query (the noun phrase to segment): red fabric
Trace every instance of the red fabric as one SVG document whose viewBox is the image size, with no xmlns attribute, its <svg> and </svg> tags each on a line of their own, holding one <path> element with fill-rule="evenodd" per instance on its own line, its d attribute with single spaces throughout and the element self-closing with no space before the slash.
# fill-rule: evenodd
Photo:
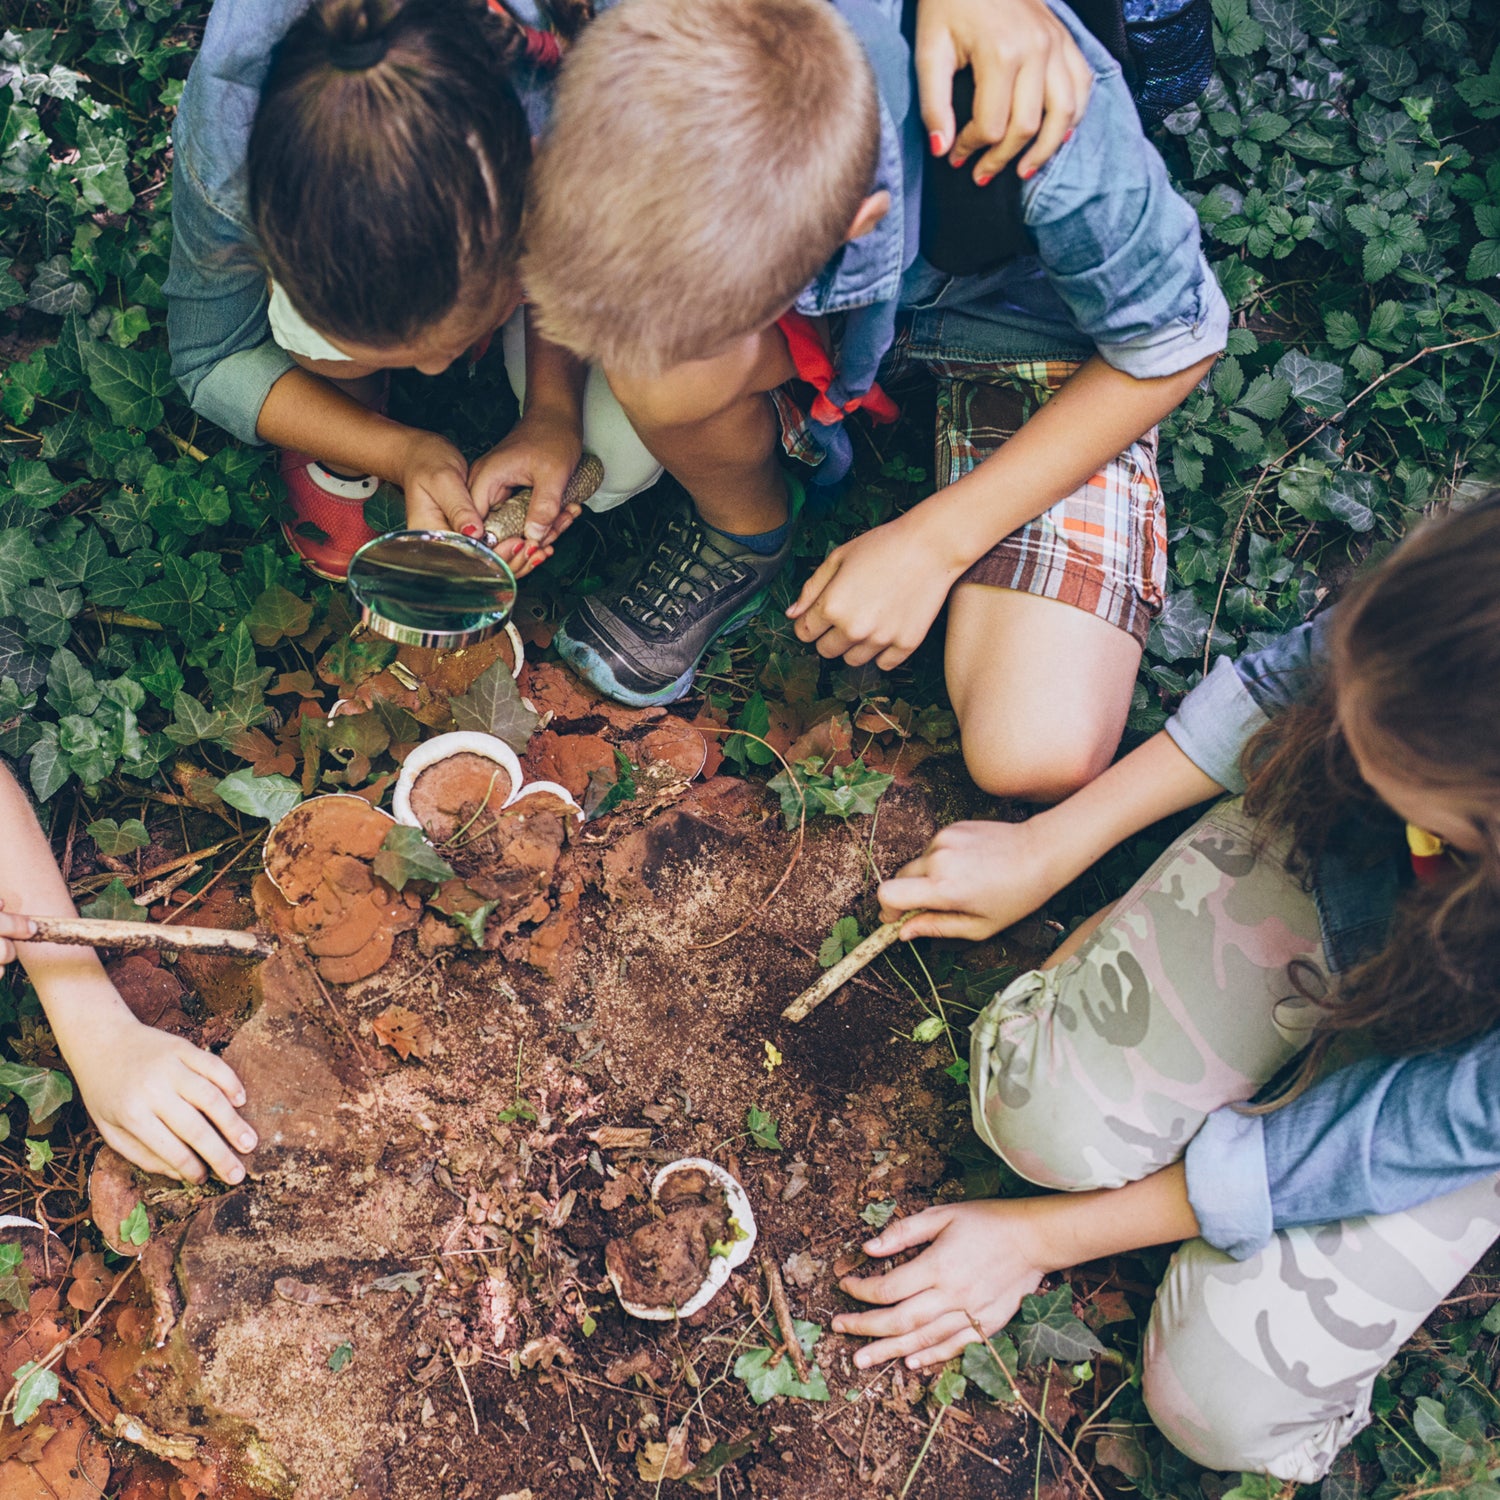
<svg viewBox="0 0 1500 1500">
<path fill-rule="evenodd" d="M 855 396 L 840 409 L 825 395 L 836 374 L 831 357 L 825 348 L 816 325 L 807 317 L 794 311 L 784 314 L 777 322 L 787 341 L 798 377 L 819 392 L 809 409 L 814 421 L 830 426 L 856 410 L 864 410 L 875 422 L 886 423 L 894 421 L 899 415 L 899 408 L 877 383 L 862 396 Z"/>
<path fill-rule="evenodd" d="M 1434 855 L 1421 855 L 1414 853 L 1410 855 L 1413 870 L 1417 880 L 1422 883 L 1430 883 L 1441 879 L 1452 869 L 1452 861 L 1447 851 Z"/>
<path fill-rule="evenodd" d="M 561 64 L 561 45 L 557 36 L 552 32 L 531 27 L 518 21 L 500 0 L 487 0 L 489 10 L 519 25 L 524 41 L 524 49 L 527 60 L 539 68 L 554 69 Z"/>
</svg>

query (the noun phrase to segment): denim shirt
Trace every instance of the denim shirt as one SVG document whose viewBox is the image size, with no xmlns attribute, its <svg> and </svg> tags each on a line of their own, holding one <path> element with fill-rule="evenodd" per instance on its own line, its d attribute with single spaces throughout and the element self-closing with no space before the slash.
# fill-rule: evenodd
<svg viewBox="0 0 1500 1500">
<path fill-rule="evenodd" d="M 266 272 L 257 257 L 247 198 L 246 163 L 249 137 L 274 48 L 312 0 L 216 0 L 182 95 L 173 129 L 172 252 L 166 290 L 172 371 L 194 410 L 246 443 L 257 443 L 257 419 L 272 386 L 293 367 L 293 360 L 270 337 Z M 513 68 L 510 75 L 534 133 L 540 133 L 548 119 L 552 76 L 526 65 Z M 547 25 L 535 0 L 510 0 L 508 8 L 527 25 Z M 605 9 L 616 0 L 597 0 L 596 9 Z"/>
<path fill-rule="evenodd" d="M 1211 1114 L 1187 1148 L 1185 1160 L 1189 1196 L 1205 1240 L 1241 1260 L 1261 1250 L 1276 1229 L 1405 1210 L 1500 1170 L 1500 1030 L 1469 1043 L 1411 1058 L 1372 1057 L 1335 1070 L 1286 1107 L 1265 1116 L 1246 1116 L 1227 1106 Z M 1233 793 L 1245 789 L 1239 761 L 1247 741 L 1272 715 L 1310 690 L 1325 665 L 1328 614 L 1233 663 L 1224 658 L 1184 699 L 1166 732 L 1201 770 Z M 1411 871 L 1401 821 L 1375 815 L 1351 819 L 1337 829 L 1313 874 L 1312 889 L 1330 969 L 1339 973 L 1383 943 L 1396 900 Z"/>
<path fill-rule="evenodd" d="M 1047 0 L 1093 69 L 1094 83 L 1086 111 L 1071 137 L 1021 188 L 1022 219 L 1037 251 L 980 276 L 945 277 L 919 256 L 920 184 L 926 153 L 908 52 L 900 31 L 901 0 L 834 0 L 866 47 L 881 93 L 881 143 L 875 188 L 891 194 L 891 209 L 875 230 L 842 248 L 798 299 L 797 310 L 813 316 L 890 303 L 912 312 L 913 354 L 953 357 L 967 341 L 990 357 L 1085 357 L 1095 350 L 1115 368 L 1140 379 L 1175 374 L 1225 347 L 1230 313 L 1203 251 L 1196 212 L 1172 189 L 1161 156 L 1146 138 L 1120 65 L 1060 0 Z M 848 370 L 844 384 L 857 392 L 871 369 Z"/>
</svg>

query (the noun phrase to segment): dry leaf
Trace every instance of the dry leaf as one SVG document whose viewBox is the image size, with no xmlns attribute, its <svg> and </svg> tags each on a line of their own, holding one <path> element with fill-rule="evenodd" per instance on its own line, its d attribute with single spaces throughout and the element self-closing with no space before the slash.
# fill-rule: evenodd
<svg viewBox="0 0 1500 1500">
<path fill-rule="evenodd" d="M 600 1147 L 606 1149 L 646 1149 L 650 1147 L 653 1133 L 649 1127 L 627 1127 L 605 1126 L 588 1133 L 588 1139 Z"/>
<path fill-rule="evenodd" d="M 687 1423 L 668 1429 L 667 1442 L 647 1441 L 635 1455 L 640 1477 L 649 1484 L 659 1484 L 666 1480 L 680 1480 L 695 1468 L 695 1462 L 687 1454 Z"/>
<path fill-rule="evenodd" d="M 799 1289 L 805 1290 L 813 1286 L 826 1268 L 826 1262 L 816 1258 L 806 1251 L 799 1251 L 789 1255 L 782 1266 L 787 1279 Z"/>
<path fill-rule="evenodd" d="M 550 1369 L 554 1363 L 569 1364 L 573 1361 L 573 1354 L 557 1335 L 548 1335 L 541 1338 L 531 1340 L 520 1350 L 519 1361 L 522 1367 L 529 1370 L 537 1368 Z"/>
<path fill-rule="evenodd" d="M 275 1281 L 274 1288 L 278 1296 L 288 1301 L 305 1306 L 328 1306 L 342 1304 L 346 1299 L 320 1286 L 298 1280 L 292 1277 L 281 1277 Z"/>
<path fill-rule="evenodd" d="M 378 1043 L 391 1048 L 403 1061 L 412 1056 L 424 1058 L 430 1054 L 435 1038 L 425 1019 L 417 1013 L 399 1005 L 392 1005 L 372 1020 L 371 1024 Z"/>
<path fill-rule="evenodd" d="M 633 1175 L 626 1173 L 615 1177 L 606 1182 L 600 1193 L 599 1200 L 599 1207 L 606 1212 L 613 1212 L 624 1206 L 630 1199 L 643 1200 L 646 1195 L 644 1187 Z"/>
<path fill-rule="evenodd" d="M 86 1314 L 93 1311 L 114 1279 L 106 1269 L 103 1254 L 95 1252 L 87 1252 L 76 1257 L 71 1268 L 74 1279 L 68 1291 L 67 1298 L 68 1304 L 75 1309 Z"/>
</svg>

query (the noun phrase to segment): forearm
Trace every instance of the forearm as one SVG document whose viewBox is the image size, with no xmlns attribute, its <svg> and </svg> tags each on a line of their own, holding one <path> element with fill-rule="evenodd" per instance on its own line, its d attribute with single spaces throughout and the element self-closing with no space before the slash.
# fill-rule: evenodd
<svg viewBox="0 0 1500 1500">
<path fill-rule="evenodd" d="M 1185 1168 L 1180 1161 L 1124 1187 L 1017 1201 L 1028 1223 L 1038 1267 L 1045 1271 L 1062 1271 L 1087 1262 L 1156 1245 L 1176 1243 L 1199 1236 L 1199 1225 L 1188 1198 Z"/>
<path fill-rule="evenodd" d="M 1225 789 L 1196 766 L 1165 732 L 1159 732 L 1064 801 L 1035 815 L 1027 824 L 1038 848 L 1047 851 L 1050 884 L 1054 891 L 1067 884 L 1122 841 L 1163 818 L 1221 795 Z"/>
<path fill-rule="evenodd" d="M 327 464 L 353 472 L 370 473 L 391 483 L 402 483 L 414 443 L 430 434 L 397 422 L 361 405 L 323 378 L 296 367 L 275 382 L 262 408 L 257 423 L 257 434 L 268 444 L 307 453 Z"/>
<path fill-rule="evenodd" d="M 588 367 L 573 354 L 545 340 L 528 308 L 525 322 L 526 376 L 525 413 L 542 412 L 567 422 L 581 432 L 583 398 Z"/>
<path fill-rule="evenodd" d="M 86 1031 L 104 1018 L 118 1019 L 129 1014 L 92 948 L 17 941 L 17 955 L 32 982 L 65 1057 L 71 1062 L 74 1049 Z M 0 868 L 0 895 L 6 910 L 16 915 L 75 916 L 75 907 L 46 838 L 25 795 L 7 770 L 0 769 L 0 826 L 6 830 L 10 856 Z"/>
<path fill-rule="evenodd" d="M 1083 485 L 1178 406 L 1214 364 L 1213 356 L 1171 376 L 1143 380 L 1119 372 L 1095 354 L 995 453 L 968 474 L 908 512 L 908 521 L 933 528 L 951 551 L 953 565 L 961 571 L 983 556 L 992 546 Z"/>
</svg>

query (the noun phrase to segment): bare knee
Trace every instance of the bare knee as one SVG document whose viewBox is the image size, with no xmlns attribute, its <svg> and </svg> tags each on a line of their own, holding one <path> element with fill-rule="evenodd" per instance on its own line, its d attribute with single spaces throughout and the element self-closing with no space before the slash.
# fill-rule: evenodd
<svg viewBox="0 0 1500 1500">
<path fill-rule="evenodd" d="M 1052 733 L 1024 736 L 1010 728 L 981 723 L 963 729 L 962 746 L 968 772 L 980 788 L 995 796 L 1041 803 L 1057 803 L 1093 780 L 1110 765 L 1117 742 L 1106 735 Z"/>
</svg>

